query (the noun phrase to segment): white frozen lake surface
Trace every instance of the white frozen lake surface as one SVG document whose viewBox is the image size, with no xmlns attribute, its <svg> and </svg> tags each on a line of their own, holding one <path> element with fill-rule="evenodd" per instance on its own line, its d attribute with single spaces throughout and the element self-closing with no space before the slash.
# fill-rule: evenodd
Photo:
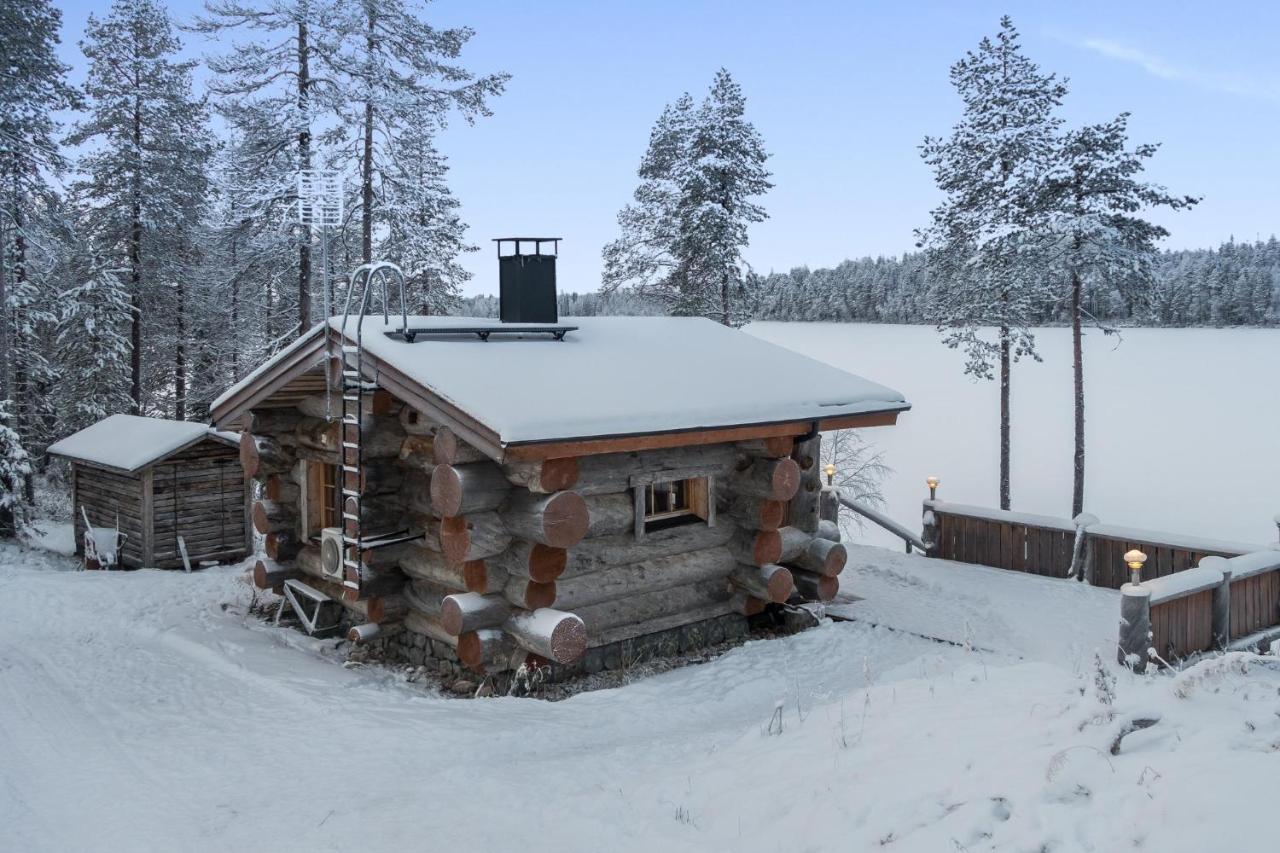
<svg viewBox="0 0 1280 853">
<path fill-rule="evenodd" d="M 1276 540 L 1274 517 L 1280 510 L 1280 329 L 1127 329 L 1122 342 L 1094 331 L 1085 340 L 1086 422 L 1086 508 L 1104 522 L 1266 544 Z M 865 431 L 894 470 L 884 487 L 890 515 L 906 524 L 917 526 L 928 475 L 941 477 L 940 499 L 998 506 L 998 385 L 964 376 L 962 353 L 946 348 L 933 327 L 826 323 L 755 323 L 750 333 L 900 390 L 913 405 L 896 426 Z M 1070 514 L 1072 465 L 1072 397 L 1069 329 L 1051 328 L 1037 332 L 1043 363 L 1019 362 L 1013 372 L 1013 509 L 1066 517 Z M 878 529 L 866 531 L 866 540 L 887 545 L 896 541 Z"/>
</svg>

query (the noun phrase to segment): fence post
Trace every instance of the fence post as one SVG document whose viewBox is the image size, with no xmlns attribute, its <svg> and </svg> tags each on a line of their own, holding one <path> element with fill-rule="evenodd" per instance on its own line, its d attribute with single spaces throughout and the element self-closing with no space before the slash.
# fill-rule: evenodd
<svg viewBox="0 0 1280 853">
<path fill-rule="evenodd" d="M 1131 582 L 1121 586 L 1121 616 L 1119 628 L 1118 661 L 1138 673 L 1145 672 L 1152 640 L 1151 631 L 1150 592 L 1141 585 L 1141 569 L 1147 555 L 1135 549 L 1124 554 L 1125 562 L 1131 573 Z"/>
<path fill-rule="evenodd" d="M 1139 673 L 1145 672 L 1151 640 L 1150 592 L 1140 585 L 1126 584 L 1121 588 L 1121 613 L 1119 637 L 1118 662 Z"/>
<path fill-rule="evenodd" d="M 1231 591 L 1232 569 L 1227 559 L 1220 556 L 1209 556 L 1202 559 L 1197 566 L 1204 568 L 1210 568 L 1222 574 L 1222 582 L 1213 590 L 1212 603 L 1212 635 L 1214 647 L 1224 650 L 1231 641 Z"/>
<path fill-rule="evenodd" d="M 1087 513 L 1080 513 L 1073 521 L 1076 529 L 1072 557 L 1072 563 L 1068 577 L 1073 576 L 1078 581 L 1088 581 L 1092 584 L 1092 541 L 1087 532 L 1088 527 L 1099 523 L 1097 517 Z"/>
<path fill-rule="evenodd" d="M 926 480 L 930 495 L 929 500 L 925 505 L 922 517 L 922 526 L 921 539 L 925 546 L 924 556 L 934 558 L 938 556 L 938 539 L 937 520 L 931 504 L 936 500 L 936 493 L 940 480 L 935 476 L 929 476 Z"/>
</svg>

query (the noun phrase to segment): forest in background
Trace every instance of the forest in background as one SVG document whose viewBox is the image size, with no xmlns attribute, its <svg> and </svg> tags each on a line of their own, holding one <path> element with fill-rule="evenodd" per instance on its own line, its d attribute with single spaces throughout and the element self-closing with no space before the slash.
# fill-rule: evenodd
<svg viewBox="0 0 1280 853">
<path fill-rule="evenodd" d="M 1280 324 L 1280 240 L 1273 236 L 1266 240 L 1244 243 L 1229 241 L 1214 249 L 1164 251 L 1158 257 L 1152 282 L 1134 289 L 1111 288 L 1087 293 L 1085 309 L 1099 320 L 1131 326 L 1274 326 Z M 929 275 L 924 253 L 915 252 L 896 257 L 866 257 L 847 260 L 834 267 L 798 266 L 785 273 L 749 274 L 746 279 L 747 300 L 753 320 L 930 324 L 925 306 L 930 297 Z M 559 302 L 562 316 L 655 315 L 666 313 L 661 303 L 627 290 L 612 292 L 561 292 Z M 466 316 L 497 317 L 499 307 L 495 296 L 485 295 L 462 298 L 455 311 Z M 1066 305 L 1047 306 L 1040 320 L 1043 325 L 1057 325 L 1068 321 Z"/>
</svg>

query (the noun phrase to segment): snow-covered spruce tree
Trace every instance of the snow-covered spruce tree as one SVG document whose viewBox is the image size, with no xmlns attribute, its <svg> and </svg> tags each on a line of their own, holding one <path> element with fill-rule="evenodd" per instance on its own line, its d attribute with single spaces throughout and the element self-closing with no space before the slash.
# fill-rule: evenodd
<svg viewBox="0 0 1280 853">
<path fill-rule="evenodd" d="M 56 338 L 62 382 L 58 383 L 58 407 L 65 432 L 79 430 L 109 415 L 128 411 L 131 407 L 129 388 L 130 341 L 128 335 L 132 317 L 131 295 L 119 276 L 125 271 L 106 268 L 99 259 L 87 257 L 74 264 L 73 272 L 80 280 L 61 294 Z"/>
<path fill-rule="evenodd" d="M 30 478 L 32 471 L 29 458 L 16 431 L 12 428 L 8 401 L 0 401 L 0 537 L 13 537 L 21 530 L 27 520 L 31 501 L 24 494 L 24 485 Z"/>
<path fill-rule="evenodd" d="M 603 249 L 605 291 L 634 286 L 643 295 L 661 300 L 671 314 L 707 316 L 729 326 L 739 326 L 749 318 L 745 280 L 749 272 L 741 254 L 748 244 L 749 226 L 768 217 L 757 199 L 772 187 L 763 140 L 745 116 L 745 97 L 726 69 L 719 70 L 704 102 L 697 106 L 687 93 L 664 110 L 654 127 L 638 173 L 641 180 L 633 199 L 618 215 L 621 236 Z"/>
<path fill-rule="evenodd" d="M 96 251 L 112 268 L 126 268 L 133 315 L 130 332 L 130 393 L 135 413 L 144 410 L 144 327 L 167 321 L 154 310 L 168 302 L 172 283 L 185 273 L 184 249 L 179 236 L 194 227 L 203 180 L 201 173 L 210 147 L 202 104 L 191 97 L 191 63 L 173 60 L 180 48 L 166 11 L 154 0 L 117 0 L 104 20 L 90 15 L 82 48 L 91 64 L 85 88 L 90 116 L 76 125 L 67 142 L 86 147 L 78 167 L 84 177 L 75 190 L 89 204 L 88 232 Z"/>
<path fill-rule="evenodd" d="M 332 166 L 358 165 L 358 191 L 352 215 L 359 221 L 360 261 L 367 263 L 375 258 L 375 239 L 385 240 L 378 257 L 395 255 L 415 285 L 414 302 L 426 307 L 447 308 L 465 275 L 455 259 L 465 249 L 464 228 L 457 215 L 458 206 L 443 179 L 448 167 L 431 143 L 452 115 L 459 114 L 469 122 L 490 114 L 488 100 L 501 94 L 510 75 L 500 73 L 479 76 L 455 63 L 474 31 L 467 27 L 439 29 L 425 21 L 425 3 L 390 0 L 362 0 L 345 4 L 335 19 L 342 45 L 338 64 L 343 96 L 329 102 L 337 122 L 322 135 L 331 148 Z M 435 306 L 427 297 L 435 289 Z"/>
<path fill-rule="evenodd" d="M 1178 210 L 1192 207 L 1199 199 L 1189 196 L 1174 196 L 1160 186 L 1139 180 L 1146 161 L 1155 154 L 1159 146 L 1145 143 L 1128 149 L 1127 112 L 1109 121 L 1072 130 L 1061 136 L 1046 184 L 1042 207 L 1052 213 L 1052 255 L 1056 276 L 1066 291 L 1061 295 L 1068 304 L 1072 333 L 1073 367 L 1074 435 L 1072 516 L 1083 512 L 1085 464 L 1084 410 L 1085 406 L 1082 335 L 1086 296 L 1093 290 L 1111 288 L 1130 293 L 1149 293 L 1153 284 L 1157 240 L 1168 235 L 1168 230 L 1143 218 L 1144 211 L 1158 206 Z M 1099 323 L 1098 327 L 1108 333 L 1113 330 Z"/>
<path fill-rule="evenodd" d="M 208 87 L 217 99 L 219 110 L 241 137 L 237 148 L 241 157 L 238 181 L 240 208 L 250 213 L 259 232 L 275 231 L 290 218 L 290 207 L 296 203 L 296 172 L 321 165 L 313 132 L 317 114 L 342 100 L 334 60 L 340 44 L 335 20 L 342 5 L 334 0 L 206 0 L 206 14 L 193 22 L 192 30 L 215 38 L 226 33 L 243 33 L 247 38 L 234 44 L 226 54 L 207 59 L 214 76 Z M 294 281 L 290 288 L 277 280 L 283 273 L 274 269 L 265 294 L 269 338 L 293 338 L 305 333 L 312 325 L 312 240 L 307 228 L 297 230 L 296 261 L 289 273 Z M 293 321 L 282 329 L 275 329 L 276 312 L 287 304 L 293 305 Z"/>
<path fill-rule="evenodd" d="M 1047 219 L 1039 192 L 1053 156 L 1055 136 L 1061 122 L 1054 114 L 1067 89 L 1053 74 L 1045 74 L 1023 54 L 1011 19 L 1005 16 L 995 39 L 983 38 L 978 47 L 952 66 L 950 78 L 964 104 L 963 116 L 947 139 L 927 137 L 921 147 L 923 159 L 933 170 L 937 186 L 946 197 L 932 212 L 930 225 L 916 233 L 926 251 L 932 285 L 926 316 L 939 327 L 948 346 L 963 348 L 967 355 L 966 372 L 978 378 L 992 378 L 992 362 L 998 364 L 1000 391 L 1000 507 L 1010 508 L 1010 403 L 1012 362 L 1023 356 L 1037 357 L 1032 326 L 1045 314 L 1053 294 L 1037 252 Z M 987 327 L 995 327 L 994 341 L 983 333 Z"/>
<path fill-rule="evenodd" d="M 461 285 L 471 276 L 458 261 L 459 254 L 477 249 L 466 241 L 466 225 L 461 221 L 458 203 L 445 182 L 448 167 L 427 136 L 404 134 L 389 147 L 389 168 L 383 175 L 379 220 L 385 224 L 385 236 L 378 256 L 400 266 L 405 275 L 409 311 L 426 315 L 448 314 L 457 308 Z"/>
<path fill-rule="evenodd" d="M 53 117 L 58 111 L 78 106 L 78 92 L 65 81 L 67 68 L 56 56 L 62 14 L 47 0 L 10 0 L 0 5 L 0 406 L 7 410 L 5 429 L 13 430 L 20 445 L 11 452 L 31 449 L 40 418 L 31 405 L 44 399 L 39 389 L 53 377 L 45 375 L 48 364 L 40 344 L 47 339 L 52 282 L 42 276 L 56 266 L 56 247 L 43 239 L 49 213 L 57 205 L 45 178 L 66 166 L 57 144 L 58 126 Z M 28 500 L 31 495 L 30 464 L 16 472 Z"/>
</svg>

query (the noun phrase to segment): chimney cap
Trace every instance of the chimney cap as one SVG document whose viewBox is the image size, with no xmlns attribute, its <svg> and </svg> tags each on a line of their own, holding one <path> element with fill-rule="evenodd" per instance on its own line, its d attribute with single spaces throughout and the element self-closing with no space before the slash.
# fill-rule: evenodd
<svg viewBox="0 0 1280 853">
<path fill-rule="evenodd" d="M 553 253 L 558 256 L 558 244 L 562 238 L 558 237 L 504 237 L 500 238 L 493 238 L 492 242 L 496 242 L 499 256 L 502 257 L 502 243 L 515 243 L 514 255 L 521 255 L 520 243 L 535 243 L 535 254 L 541 254 L 541 245 L 545 243 L 553 243 Z"/>
</svg>

